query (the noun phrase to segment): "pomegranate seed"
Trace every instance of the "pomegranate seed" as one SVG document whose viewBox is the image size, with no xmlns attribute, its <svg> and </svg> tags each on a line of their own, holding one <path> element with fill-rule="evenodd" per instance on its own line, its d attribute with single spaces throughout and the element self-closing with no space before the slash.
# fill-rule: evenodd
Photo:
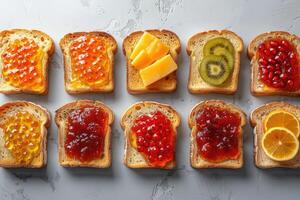
<svg viewBox="0 0 300 200">
<path fill-rule="evenodd" d="M 270 52 L 272 55 L 276 55 L 277 54 L 277 50 L 273 48 L 270 48 Z"/>
<path fill-rule="evenodd" d="M 278 47 L 279 43 L 278 45 L 278 42 L 272 40 L 271 42 L 270 40 L 270 46 L 274 47 Z"/>
</svg>

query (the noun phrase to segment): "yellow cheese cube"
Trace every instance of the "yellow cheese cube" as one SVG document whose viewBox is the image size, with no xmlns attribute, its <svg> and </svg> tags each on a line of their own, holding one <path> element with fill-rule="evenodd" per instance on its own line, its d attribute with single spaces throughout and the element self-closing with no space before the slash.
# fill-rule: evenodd
<svg viewBox="0 0 300 200">
<path fill-rule="evenodd" d="M 141 69 L 148 66 L 152 63 L 152 59 L 151 59 L 146 51 L 147 50 L 142 50 L 134 59 L 131 63 L 131 65 L 135 67 L 137 69 Z"/>
<path fill-rule="evenodd" d="M 145 68 L 140 70 L 140 75 L 143 82 L 145 86 L 148 86 L 153 83 L 165 77 L 177 69 L 177 65 L 171 56 L 169 54 L 158 60 L 151 65 Z"/>
<path fill-rule="evenodd" d="M 133 60 L 140 52 L 141 51 L 151 44 L 151 42 L 155 40 L 157 38 L 151 34 L 147 32 L 144 32 L 143 34 L 137 43 L 132 52 L 130 56 L 130 59 Z"/>
<path fill-rule="evenodd" d="M 153 62 L 161 58 L 166 55 L 169 51 L 169 47 L 160 41 L 160 39 L 155 39 L 146 49 L 147 52 L 149 56 L 152 60 L 152 62 Z"/>
</svg>

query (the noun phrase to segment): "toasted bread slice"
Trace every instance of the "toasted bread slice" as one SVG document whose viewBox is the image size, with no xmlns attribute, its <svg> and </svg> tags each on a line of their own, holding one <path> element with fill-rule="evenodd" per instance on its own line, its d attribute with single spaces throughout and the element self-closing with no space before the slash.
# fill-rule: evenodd
<svg viewBox="0 0 300 200">
<path fill-rule="evenodd" d="M 36 30 L 16 29 L 6 30 L 0 32 L 0 89 L 0 93 L 10 94 L 19 93 L 45 94 L 47 94 L 48 90 L 48 68 L 49 60 L 51 56 L 54 52 L 55 46 L 54 48 L 54 43 L 51 37 L 44 33 L 40 31 Z M 26 88 L 20 87 L 15 86 L 6 81 L 3 76 L 3 69 L 5 65 L 3 61 L 2 56 L 7 50 L 9 44 L 10 44 L 14 41 L 19 39 L 20 40 L 24 38 L 26 38 L 34 41 L 41 49 L 42 54 L 40 60 L 39 60 L 41 68 L 41 76 L 42 80 L 41 86 L 37 88 L 31 87 Z M 22 62 L 26 61 L 26 58 L 23 58 Z"/>
<path fill-rule="evenodd" d="M 66 167 L 86 167 L 103 168 L 107 168 L 111 166 L 111 127 L 110 127 L 114 120 L 114 116 L 112 110 L 100 101 L 82 100 L 69 103 L 63 106 L 56 111 L 55 121 L 59 129 L 58 135 L 58 139 L 59 161 L 60 165 Z M 87 106 L 99 107 L 108 114 L 107 129 L 105 137 L 103 154 L 100 158 L 93 160 L 89 162 L 82 162 L 76 159 L 70 157 L 66 154 L 64 146 L 67 132 L 66 134 L 68 124 L 67 120 L 68 120 L 69 113 L 75 109 L 81 108 Z"/>
<path fill-rule="evenodd" d="M 135 46 L 143 34 L 143 31 L 138 31 L 130 34 L 124 39 L 123 44 L 123 52 L 126 57 L 127 65 L 127 89 L 129 93 L 136 94 L 140 93 L 163 92 L 171 92 L 175 90 L 177 81 L 176 71 L 170 74 L 164 78 L 146 87 L 143 83 L 138 70 L 134 68 L 131 64 L 130 56 Z M 176 61 L 181 49 L 180 40 L 176 34 L 168 30 L 146 30 L 146 31 L 160 39 L 163 43 L 170 47 L 170 54 L 175 61 Z"/>
<path fill-rule="evenodd" d="M 190 154 L 190 162 L 192 167 L 195 168 L 227 168 L 234 169 L 241 168 L 243 165 L 243 127 L 246 123 L 246 118 L 244 112 L 240 109 L 234 105 L 232 104 L 225 103 L 224 101 L 218 100 L 207 100 L 209 101 L 204 101 L 199 103 L 195 105 L 190 114 L 188 119 L 189 127 L 193 130 L 191 131 Z M 239 147 L 240 154 L 238 158 L 234 160 L 228 160 L 221 162 L 217 163 L 209 162 L 200 157 L 198 153 L 198 148 L 196 140 L 197 128 L 196 120 L 197 114 L 200 110 L 204 108 L 206 106 L 213 106 L 228 110 L 239 115 L 241 119 L 240 129 L 239 144 L 238 143 Z"/>
<path fill-rule="evenodd" d="M 132 105 L 128 109 L 122 116 L 120 123 L 124 131 L 125 140 L 124 163 L 127 167 L 132 168 L 157 168 L 150 165 L 143 155 L 136 150 L 131 144 L 129 138 L 131 132 L 131 128 L 133 124 L 135 119 L 141 115 L 150 113 L 154 111 L 158 110 L 167 116 L 172 123 L 175 134 L 175 140 L 176 142 L 177 132 L 176 130 L 180 123 L 180 116 L 172 107 L 168 105 L 150 101 L 145 101 L 143 102 L 139 102 Z M 176 164 L 175 157 L 174 160 L 168 163 L 163 169 L 171 169 L 175 168 Z"/>
<path fill-rule="evenodd" d="M 12 154 L 5 146 L 4 130 L 0 127 L 0 166 L 8 168 L 17 168 L 21 167 L 28 168 L 40 168 L 46 165 L 47 161 L 47 129 L 50 124 L 50 115 L 48 111 L 44 108 L 40 106 L 30 102 L 24 101 L 14 101 L 16 102 L 11 102 L 3 104 L 0 108 L 0 124 L 5 123 L 7 119 L 13 116 L 17 113 L 21 111 L 25 111 L 31 114 L 40 120 L 41 133 L 40 151 L 39 155 L 34 158 L 30 164 L 21 163 L 17 162 Z"/>
<path fill-rule="evenodd" d="M 212 31 L 202 32 L 198 33 L 191 37 L 188 41 L 186 50 L 188 55 L 190 56 L 190 67 L 188 84 L 188 88 L 191 93 L 198 93 L 200 94 L 209 93 L 233 94 L 237 91 L 238 85 L 240 66 L 240 56 L 243 49 L 243 41 L 238 35 L 233 32 L 226 30 L 210 30 Z M 222 37 L 228 39 L 232 43 L 235 50 L 234 61 L 234 68 L 232 72 L 231 77 L 227 80 L 220 86 L 214 86 L 207 83 L 202 79 L 199 73 L 198 68 L 203 58 L 203 50 L 205 43 L 212 39 L 217 37 Z"/>
<path fill-rule="evenodd" d="M 60 46 L 63 54 L 64 62 L 64 68 L 65 90 L 71 94 L 81 93 L 96 92 L 112 92 L 114 89 L 114 76 L 113 78 L 114 70 L 114 56 L 117 52 L 117 43 L 113 36 L 105 32 L 76 32 L 74 33 L 70 33 L 65 35 L 60 41 Z M 75 84 L 77 85 L 72 84 L 72 69 L 71 62 L 70 47 L 72 44 L 72 42 L 82 36 L 87 36 L 98 37 L 102 39 L 106 42 L 107 49 L 107 53 L 109 60 L 109 75 L 107 83 L 102 85 L 92 87 L 85 84 Z"/>
<path fill-rule="evenodd" d="M 300 155 L 299 151 L 298 154 L 292 160 L 281 162 L 275 161 L 271 159 L 267 156 L 262 148 L 262 139 L 264 132 L 264 127 L 263 122 L 265 118 L 268 114 L 274 110 L 279 109 L 283 109 L 294 114 L 300 121 L 300 107 L 296 105 L 294 105 L 284 102 L 272 102 L 261 106 L 252 111 L 251 115 L 250 116 L 250 122 L 252 126 L 253 128 L 254 126 L 254 161 L 256 166 L 260 168 L 300 168 Z"/>
<path fill-rule="evenodd" d="M 271 32 L 263 33 L 255 37 L 250 43 L 248 47 L 248 57 L 251 61 L 251 93 L 255 96 L 269 96 L 273 95 L 294 96 L 299 96 L 300 94 L 300 89 L 292 92 L 268 87 L 264 87 L 264 85 L 259 79 L 259 65 L 258 61 L 259 59 L 256 53 L 260 44 L 267 40 L 276 38 L 285 39 L 291 42 L 295 46 L 297 51 L 298 57 L 300 56 L 300 38 L 295 35 L 291 34 L 287 32 L 279 31 L 275 31 Z M 299 74 L 299 78 L 300 80 L 300 76 Z"/>
</svg>

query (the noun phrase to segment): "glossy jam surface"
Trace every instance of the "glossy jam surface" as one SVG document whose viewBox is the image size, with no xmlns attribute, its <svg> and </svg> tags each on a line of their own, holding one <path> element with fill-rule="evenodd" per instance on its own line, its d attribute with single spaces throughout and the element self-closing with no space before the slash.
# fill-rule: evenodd
<svg viewBox="0 0 300 200">
<path fill-rule="evenodd" d="M 231 159 L 235 159 L 239 156 L 240 152 L 238 146 L 238 141 L 240 132 L 239 129 L 241 122 L 240 116 L 238 114 L 219 108 L 220 107 L 207 106 L 198 113 L 196 117 L 197 131 L 196 135 L 196 139 L 198 147 L 198 152 L 202 158 L 211 162 L 221 162 L 225 160 Z"/>
<path fill-rule="evenodd" d="M 39 47 L 37 43 L 33 40 L 26 38 L 21 39 L 17 39 L 8 45 L 1 56 L 4 65 L 2 72 L 3 77 L 6 82 L 15 87 L 27 89 L 28 88 L 32 89 L 36 88 L 41 87 L 42 83 L 42 73 L 41 69 L 42 55 L 42 51 Z"/>
<path fill-rule="evenodd" d="M 136 136 L 137 150 L 140 152 L 146 157 L 150 165 L 154 166 L 163 167 L 169 162 L 174 160 L 175 148 L 175 134 L 173 128 L 172 123 L 161 111 L 155 111 L 149 114 L 140 116 L 135 120 L 133 125 L 131 129 L 133 134 L 135 138 Z"/>
<path fill-rule="evenodd" d="M 82 36 L 73 41 L 70 47 L 70 51 L 72 68 L 72 79 L 74 82 L 78 81 L 82 84 L 90 86 L 96 86 L 103 85 L 107 83 L 109 78 L 109 68 L 110 62 L 109 57 L 107 53 L 107 46 L 105 41 L 103 38 L 94 36 Z"/>
<path fill-rule="evenodd" d="M 287 40 L 283 39 L 271 39 L 273 40 L 268 40 L 261 44 L 258 49 L 259 67 L 259 76 L 261 81 L 267 86 L 273 88 L 277 88 L 283 90 L 290 91 L 294 91 L 300 88 L 300 73 L 298 57 L 297 52 L 293 44 Z"/>
<path fill-rule="evenodd" d="M 15 115 L 8 118 L 5 121 L 1 126 L 4 132 L 5 148 L 7 148 L 18 163 L 28 164 L 31 163 L 34 158 L 40 154 L 41 136 L 41 132 L 40 123 L 38 119 L 33 115 L 26 111 L 19 111 Z"/>
<path fill-rule="evenodd" d="M 84 108 L 75 109 L 69 113 L 68 120 L 67 133 L 64 146 L 65 146 L 65 151 L 68 156 L 74 159 L 78 160 L 82 162 L 88 162 L 99 158 L 103 155 L 107 125 L 108 116 L 106 112 L 100 108 L 96 107 L 82 107 Z"/>
</svg>

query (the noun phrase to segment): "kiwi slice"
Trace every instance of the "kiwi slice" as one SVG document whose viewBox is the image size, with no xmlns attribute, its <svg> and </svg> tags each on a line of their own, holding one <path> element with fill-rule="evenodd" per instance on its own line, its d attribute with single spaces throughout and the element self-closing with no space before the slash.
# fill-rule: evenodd
<svg viewBox="0 0 300 200">
<path fill-rule="evenodd" d="M 216 48 L 214 51 L 214 55 L 218 56 L 222 56 L 225 60 L 227 63 L 230 70 L 231 71 L 232 71 L 234 63 L 234 59 L 233 54 L 231 54 L 228 50 L 221 48 Z"/>
<path fill-rule="evenodd" d="M 210 40 L 204 45 L 203 50 L 204 56 L 211 55 L 216 55 L 215 53 L 216 51 L 220 51 L 220 49 L 225 50 L 227 50 L 232 56 L 234 53 L 234 48 L 231 42 L 227 39 L 222 37 L 217 37 L 219 38 L 214 38 Z"/>
<path fill-rule="evenodd" d="M 211 85 L 218 86 L 224 83 L 229 77 L 231 73 L 231 71 L 226 61 L 223 56 L 209 55 L 205 57 L 204 57 L 201 62 L 199 68 L 199 72 L 202 79 L 206 82 Z"/>
</svg>

